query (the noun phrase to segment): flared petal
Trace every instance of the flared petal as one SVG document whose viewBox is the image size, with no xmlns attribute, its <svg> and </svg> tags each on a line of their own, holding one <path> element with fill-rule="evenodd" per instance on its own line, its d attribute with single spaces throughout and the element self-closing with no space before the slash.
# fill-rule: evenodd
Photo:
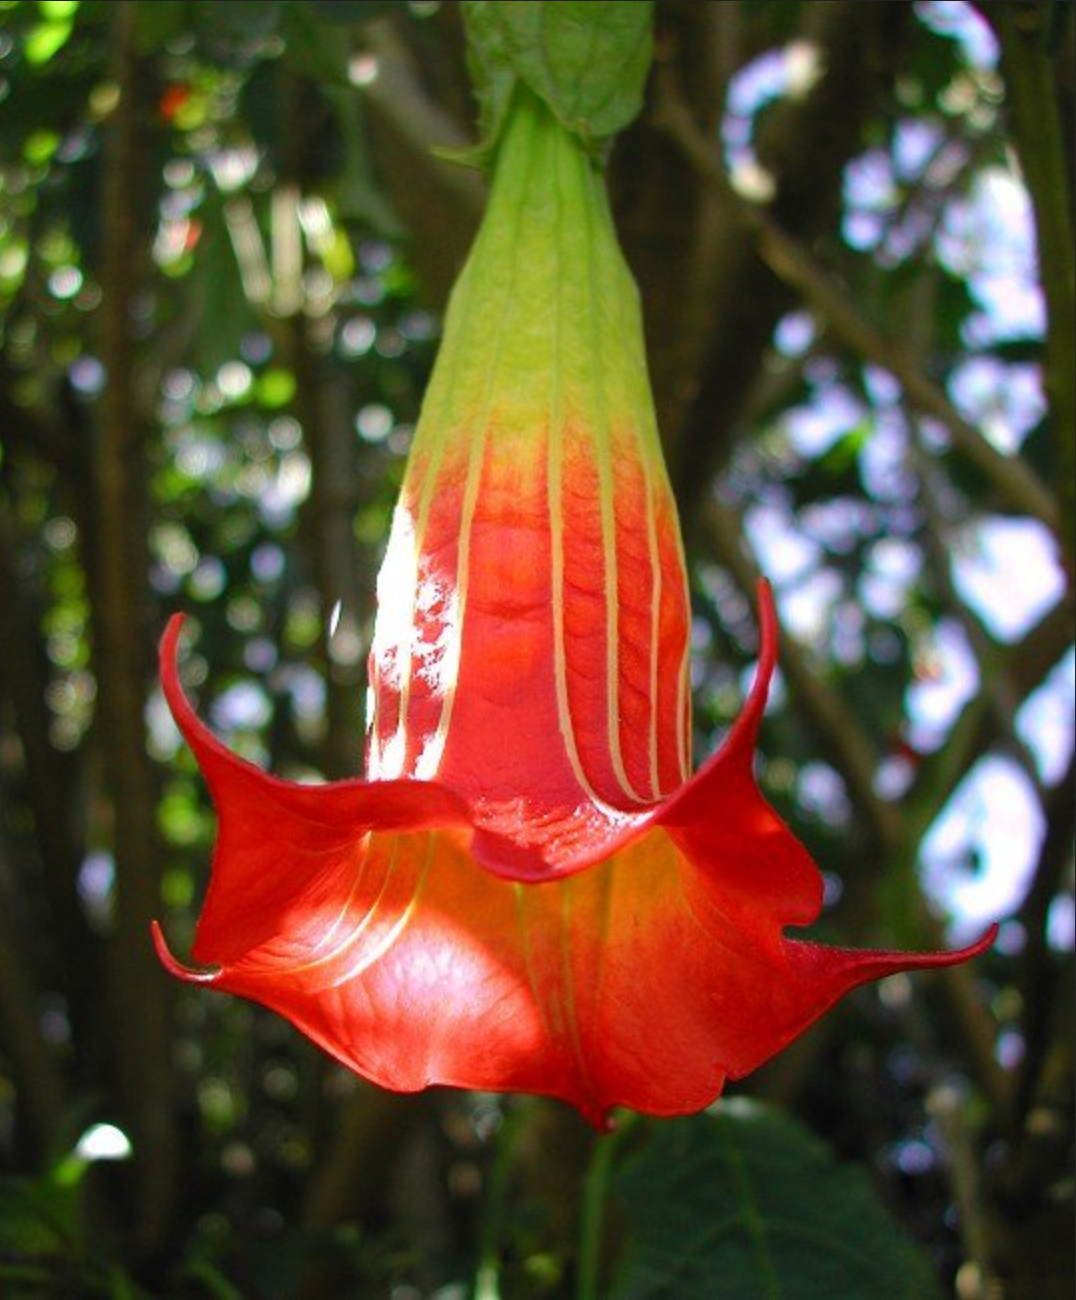
<svg viewBox="0 0 1076 1300">
<path fill-rule="evenodd" d="M 353 780 L 317 786 L 279 780 L 236 756 L 200 721 L 184 694 L 178 678 L 177 649 L 184 617 L 172 617 L 160 645 L 161 685 L 174 719 L 197 760 L 218 813 L 219 824 L 207 897 L 199 920 L 194 953 L 196 960 L 220 964 L 242 955 L 286 928 L 296 914 L 293 900 L 305 891 L 333 888 L 330 881 L 321 879 L 326 863 L 338 853 L 355 862 L 356 839 L 370 829 L 470 829 L 472 822 L 466 802 L 442 787 L 414 781 L 381 782 L 375 788 L 365 781 Z"/>
<path fill-rule="evenodd" d="M 767 808 L 747 772 L 744 783 L 710 787 L 708 771 L 736 765 L 761 711 L 764 689 L 753 694 L 717 763 L 668 805 L 669 829 L 656 817 L 604 859 L 555 881 L 528 885 L 490 873 L 473 856 L 473 821 L 461 797 L 433 783 L 410 781 L 301 786 L 274 779 L 231 754 L 199 721 L 180 690 L 175 660 L 179 623 L 174 620 L 162 645 L 162 676 L 170 705 L 209 780 L 221 821 L 212 879 L 192 953 L 201 970 L 180 965 L 156 931 L 161 958 L 173 973 L 259 1002 L 283 1015 L 343 1063 L 382 1086 L 407 1092 L 442 1083 L 490 1091 L 524 1091 L 562 1097 L 599 1125 L 612 1107 L 626 1106 L 656 1114 L 691 1113 L 716 1098 L 726 1078 L 744 1075 L 786 1044 L 853 986 L 892 972 L 958 962 L 984 946 L 943 954 L 852 952 L 784 939 L 781 900 L 760 893 L 756 910 L 750 904 L 749 875 L 779 880 L 778 863 L 795 842 Z M 705 826 L 717 823 L 727 838 L 708 838 Z"/>
</svg>

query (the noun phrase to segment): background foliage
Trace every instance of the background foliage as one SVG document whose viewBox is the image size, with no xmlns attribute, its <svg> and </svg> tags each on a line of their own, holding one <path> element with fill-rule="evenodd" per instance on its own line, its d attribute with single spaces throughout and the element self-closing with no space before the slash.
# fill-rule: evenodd
<svg viewBox="0 0 1076 1300">
<path fill-rule="evenodd" d="M 707 1116 L 667 1123 L 628 1118 L 603 1141 L 556 1103 L 446 1093 L 401 1098 L 364 1087 L 270 1015 L 166 979 L 147 940 L 154 915 L 183 952 L 207 870 L 213 816 L 153 684 L 153 645 L 170 611 L 189 611 L 198 639 L 188 667 L 204 713 L 233 746 L 284 776 L 330 777 L 357 773 L 374 577 L 446 294 L 481 209 L 482 179 L 430 151 L 468 147 L 475 135 L 458 6 L 453 3 L 0 3 L 0 1169 L 0 1290 L 26 1296 L 728 1296 L 1066 1297 L 1072 1273 L 1073 1135 L 1073 5 L 1064 3 L 657 3 L 656 58 L 642 113 L 608 163 L 622 239 L 643 293 L 659 414 L 687 534 L 696 615 L 694 677 L 700 754 L 734 717 L 756 646 L 750 591 L 759 568 L 774 579 L 783 621 L 783 676 L 764 729 L 763 788 L 823 864 L 830 901 L 819 933 L 835 941 L 935 947 L 1000 918 L 999 945 L 974 965 L 862 991 Z"/>
</svg>

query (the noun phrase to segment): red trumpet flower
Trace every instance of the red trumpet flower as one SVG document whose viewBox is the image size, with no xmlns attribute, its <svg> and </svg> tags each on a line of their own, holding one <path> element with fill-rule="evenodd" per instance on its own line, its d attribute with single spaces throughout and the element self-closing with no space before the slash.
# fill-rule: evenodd
<svg viewBox="0 0 1076 1300">
<path fill-rule="evenodd" d="M 175 974 L 253 999 L 280 1013 L 353 1070 L 386 1087 L 410 1092 L 434 1084 L 547 1094 L 566 1099 L 597 1123 L 617 1104 L 661 1115 L 696 1111 L 791 1040 L 851 988 L 895 971 L 957 963 L 988 945 L 942 954 L 851 951 L 785 938 L 785 926 L 811 924 L 821 909 L 821 877 L 808 855 L 762 798 L 751 772 L 755 742 L 777 651 L 770 591 L 760 590 L 762 641 L 759 673 L 739 719 L 717 754 L 689 778 L 688 607 L 678 526 L 654 423 L 634 287 L 617 247 L 600 173 L 583 148 L 534 98 L 518 91 L 497 154 L 489 211 L 455 291 L 379 579 L 366 780 L 307 787 L 274 779 L 233 755 L 199 721 L 178 685 L 176 618 L 162 643 L 162 683 L 171 708 L 206 777 L 221 820 L 212 876 L 193 951 L 204 972 L 177 964 L 156 932 L 162 960 Z"/>
</svg>

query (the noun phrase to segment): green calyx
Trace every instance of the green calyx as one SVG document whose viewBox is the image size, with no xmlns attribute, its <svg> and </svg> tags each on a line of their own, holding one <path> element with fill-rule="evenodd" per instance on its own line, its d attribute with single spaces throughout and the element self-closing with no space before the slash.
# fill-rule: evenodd
<svg viewBox="0 0 1076 1300">
<path fill-rule="evenodd" d="M 577 137 L 594 157 L 603 158 L 611 139 L 628 125 L 640 111 L 653 52 L 651 0 L 463 0 L 470 69 L 480 108 L 481 143 L 471 160 L 486 163 L 500 141 L 516 89 L 523 86 L 541 100 L 560 125 Z"/>
<path fill-rule="evenodd" d="M 452 294 L 442 346 L 427 394 L 417 440 L 466 438 L 495 426 L 499 440 L 530 441 L 545 430 L 575 422 L 603 444 L 614 427 L 628 431 L 656 462 L 660 456 L 648 379 L 637 289 L 618 246 L 600 165 L 575 134 L 567 131 L 532 92 L 517 86 L 506 115 L 494 162 L 490 198 L 478 237 Z"/>
</svg>

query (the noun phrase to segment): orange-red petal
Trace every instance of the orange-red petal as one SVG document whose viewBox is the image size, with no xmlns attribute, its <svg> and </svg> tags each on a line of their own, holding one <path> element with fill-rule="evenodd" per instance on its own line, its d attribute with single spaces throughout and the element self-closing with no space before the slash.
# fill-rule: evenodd
<svg viewBox="0 0 1076 1300">
<path fill-rule="evenodd" d="M 950 964 L 981 950 L 992 936 L 961 952 L 937 954 L 854 952 L 785 939 L 781 927 L 817 908 L 814 867 L 759 795 L 746 761 L 765 694 L 758 687 L 716 763 L 600 859 L 539 885 L 491 873 L 472 853 L 474 819 L 461 797 L 435 783 L 408 781 L 301 786 L 271 778 L 230 753 L 199 721 L 180 690 L 175 658 L 179 621 L 174 620 L 162 645 L 162 676 L 170 705 L 207 775 L 221 820 L 212 880 L 194 945 L 195 969 L 177 963 L 157 933 L 162 958 L 173 973 L 262 1003 L 286 1017 L 343 1063 L 382 1086 L 410 1092 L 434 1084 L 540 1093 L 563 1098 L 598 1124 L 615 1105 L 668 1115 L 696 1110 L 717 1097 L 726 1078 L 746 1074 L 792 1039 L 851 987 L 894 971 Z"/>
</svg>

